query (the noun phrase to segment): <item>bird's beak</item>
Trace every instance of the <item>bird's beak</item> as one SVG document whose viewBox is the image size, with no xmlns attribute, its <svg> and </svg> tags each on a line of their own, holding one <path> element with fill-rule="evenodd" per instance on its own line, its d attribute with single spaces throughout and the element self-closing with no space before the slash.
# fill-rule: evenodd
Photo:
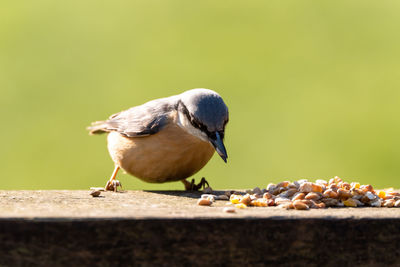
<svg viewBox="0 0 400 267">
<path fill-rule="evenodd" d="M 218 132 L 216 132 L 216 137 L 214 141 L 214 139 L 210 139 L 211 144 L 213 145 L 216 151 L 219 155 L 224 161 L 226 164 L 228 158 L 226 150 L 223 142 Z"/>
</svg>

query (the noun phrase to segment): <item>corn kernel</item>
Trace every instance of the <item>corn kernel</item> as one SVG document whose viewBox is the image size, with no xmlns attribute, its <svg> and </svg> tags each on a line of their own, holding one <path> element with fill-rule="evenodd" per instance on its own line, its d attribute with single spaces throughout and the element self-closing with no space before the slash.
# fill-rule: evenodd
<svg viewBox="0 0 400 267">
<path fill-rule="evenodd" d="M 357 207 L 357 203 L 354 199 L 350 198 L 348 199 L 343 201 L 343 204 L 348 207 Z"/>
<path fill-rule="evenodd" d="M 238 203 L 240 204 L 236 204 L 235 207 L 239 209 L 243 209 L 247 208 L 247 205 L 246 205 L 242 203 Z"/>
<path fill-rule="evenodd" d="M 382 190 L 383 191 L 379 191 L 378 196 L 383 199 L 385 199 L 386 195 L 386 192 Z"/>
<path fill-rule="evenodd" d="M 231 195 L 230 200 L 231 203 L 234 204 L 238 204 L 242 198 L 241 196 L 237 195 Z"/>
</svg>

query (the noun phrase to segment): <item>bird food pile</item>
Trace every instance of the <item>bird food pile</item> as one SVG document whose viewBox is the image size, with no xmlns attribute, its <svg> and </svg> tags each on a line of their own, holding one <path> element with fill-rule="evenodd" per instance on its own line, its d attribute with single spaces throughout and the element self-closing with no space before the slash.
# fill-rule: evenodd
<svg viewBox="0 0 400 267">
<path fill-rule="evenodd" d="M 383 190 L 375 191 L 371 185 L 361 185 L 357 182 L 348 183 L 336 176 L 328 181 L 322 180 L 318 180 L 314 183 L 305 179 L 293 182 L 285 181 L 278 184 L 274 184 L 270 183 L 265 189 L 255 188 L 246 192 L 227 191 L 224 195 L 217 196 L 210 194 L 204 194 L 198 201 L 198 205 L 211 205 L 215 200 L 222 199 L 228 200 L 238 208 L 245 208 L 249 206 L 262 207 L 276 206 L 289 209 L 306 210 L 312 208 L 341 207 L 360 207 L 364 206 L 377 207 L 400 207 L 400 193 L 393 190 L 393 188 Z"/>
</svg>

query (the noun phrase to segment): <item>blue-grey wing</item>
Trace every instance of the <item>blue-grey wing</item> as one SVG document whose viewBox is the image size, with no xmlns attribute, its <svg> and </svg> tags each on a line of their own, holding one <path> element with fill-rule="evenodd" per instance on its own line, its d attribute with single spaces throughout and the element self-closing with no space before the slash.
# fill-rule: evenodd
<svg viewBox="0 0 400 267">
<path fill-rule="evenodd" d="M 88 128 L 91 134 L 95 134 L 105 132 L 116 131 L 127 137 L 138 137 L 151 135 L 160 131 L 170 120 L 170 113 L 174 107 L 159 100 L 154 100 L 145 104 L 131 108 L 113 115 L 107 120 L 93 123 L 91 127 Z"/>
</svg>

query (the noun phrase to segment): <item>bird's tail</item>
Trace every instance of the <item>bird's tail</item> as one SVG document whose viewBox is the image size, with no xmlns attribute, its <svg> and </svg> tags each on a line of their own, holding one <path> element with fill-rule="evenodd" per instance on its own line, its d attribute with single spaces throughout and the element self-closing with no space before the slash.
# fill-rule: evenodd
<svg viewBox="0 0 400 267">
<path fill-rule="evenodd" d="M 109 132 L 108 128 L 107 130 L 107 126 L 108 126 L 106 121 L 96 121 L 91 124 L 91 126 L 87 127 L 87 130 L 89 130 L 89 134 L 91 135 L 100 134 L 107 132 Z"/>
</svg>

